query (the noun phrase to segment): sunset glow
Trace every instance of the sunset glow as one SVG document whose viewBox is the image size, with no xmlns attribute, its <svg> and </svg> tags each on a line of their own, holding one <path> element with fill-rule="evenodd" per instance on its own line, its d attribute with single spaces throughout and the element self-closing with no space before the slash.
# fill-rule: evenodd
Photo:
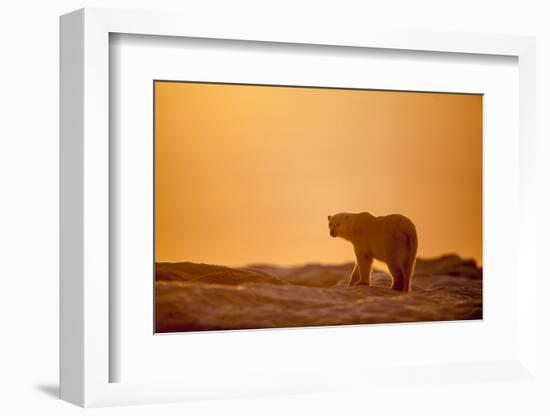
<svg viewBox="0 0 550 416">
<path fill-rule="evenodd" d="M 155 200 L 156 262 L 190 261 L 234 266 L 260 262 L 282 265 L 291 265 L 311 262 L 332 263 L 354 261 L 353 251 L 347 242 L 329 237 L 327 215 L 339 212 L 369 212 L 375 216 L 401 212 L 416 224 L 419 240 L 418 257 L 432 257 L 451 252 L 482 263 L 482 95 L 390 92 L 378 91 L 155 82 Z"/>
</svg>

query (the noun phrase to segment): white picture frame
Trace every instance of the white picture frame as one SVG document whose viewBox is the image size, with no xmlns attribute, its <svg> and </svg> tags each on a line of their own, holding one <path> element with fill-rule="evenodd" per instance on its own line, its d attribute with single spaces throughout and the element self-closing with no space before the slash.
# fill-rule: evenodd
<svg viewBox="0 0 550 416">
<path fill-rule="evenodd" d="M 499 35 L 452 33 L 353 31 L 330 31 L 324 28 L 310 30 L 306 33 L 299 28 L 288 27 L 282 28 L 265 21 L 251 20 L 243 16 L 242 21 L 195 21 L 192 16 L 145 12 L 98 9 L 82 9 L 61 17 L 61 337 L 60 341 L 61 379 L 60 398 L 82 406 L 99 406 L 192 400 L 197 398 L 244 397 L 257 395 L 335 391 L 399 379 L 405 383 L 442 381 L 478 382 L 482 380 L 536 380 L 536 271 L 535 162 L 535 40 L 530 37 Z M 117 358 L 110 349 L 110 273 L 109 244 L 111 223 L 109 199 L 111 161 L 109 154 L 109 35 L 113 33 L 321 45 L 337 47 L 378 48 L 445 53 L 517 56 L 519 68 L 519 182 L 518 267 L 524 274 L 517 295 L 518 343 L 516 355 L 506 360 L 465 363 L 419 364 L 405 370 L 370 367 L 366 370 L 334 369 L 322 380 L 317 373 L 295 373 L 289 368 L 282 368 L 280 374 L 259 379 L 239 378 L 232 374 L 221 374 L 215 379 L 204 377 L 179 381 L 111 382 L 110 366 Z M 482 377 L 472 376 L 477 372 L 484 372 Z"/>
</svg>

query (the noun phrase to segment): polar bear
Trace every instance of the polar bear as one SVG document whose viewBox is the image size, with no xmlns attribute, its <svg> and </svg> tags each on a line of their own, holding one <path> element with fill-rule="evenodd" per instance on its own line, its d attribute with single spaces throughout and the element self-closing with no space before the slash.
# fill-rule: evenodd
<svg viewBox="0 0 550 416">
<path fill-rule="evenodd" d="M 392 289 L 408 292 L 410 289 L 412 276 L 415 263 L 418 243 L 416 229 L 412 221 L 403 215 L 397 214 L 376 217 L 366 212 L 360 213 L 344 213 L 328 216 L 330 235 L 334 237 L 340 237 L 352 243 L 354 248 L 356 259 L 356 264 L 349 281 L 348 286 L 361 284 L 370 285 L 370 280 L 373 258 L 386 263 L 392 276 Z"/>
</svg>

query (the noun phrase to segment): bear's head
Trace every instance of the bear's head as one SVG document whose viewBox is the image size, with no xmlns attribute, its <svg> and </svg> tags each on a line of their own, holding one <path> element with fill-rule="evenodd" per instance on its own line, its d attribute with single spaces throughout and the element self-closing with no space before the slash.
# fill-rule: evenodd
<svg viewBox="0 0 550 416">
<path fill-rule="evenodd" d="M 346 213 L 339 213 L 334 215 L 329 215 L 328 218 L 330 234 L 333 237 L 340 237 L 345 239 L 349 239 L 351 235 L 351 228 L 350 215 L 352 214 Z"/>
</svg>

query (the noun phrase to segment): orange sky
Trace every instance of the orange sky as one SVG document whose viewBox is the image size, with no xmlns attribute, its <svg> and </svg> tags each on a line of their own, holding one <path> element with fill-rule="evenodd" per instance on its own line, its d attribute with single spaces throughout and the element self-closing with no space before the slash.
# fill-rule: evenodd
<svg viewBox="0 0 550 416">
<path fill-rule="evenodd" d="M 356 212 L 367 211 L 375 215 L 401 213 L 411 218 L 416 225 L 419 238 L 419 257 L 429 257 L 451 252 L 482 261 L 482 96 L 473 95 L 387 92 L 349 90 L 155 82 L 156 164 L 156 261 L 192 261 L 236 266 L 256 262 L 290 265 L 311 262 L 331 263 L 349 261 L 354 258 L 351 244 L 328 236 L 327 215 L 343 211 Z"/>
</svg>

